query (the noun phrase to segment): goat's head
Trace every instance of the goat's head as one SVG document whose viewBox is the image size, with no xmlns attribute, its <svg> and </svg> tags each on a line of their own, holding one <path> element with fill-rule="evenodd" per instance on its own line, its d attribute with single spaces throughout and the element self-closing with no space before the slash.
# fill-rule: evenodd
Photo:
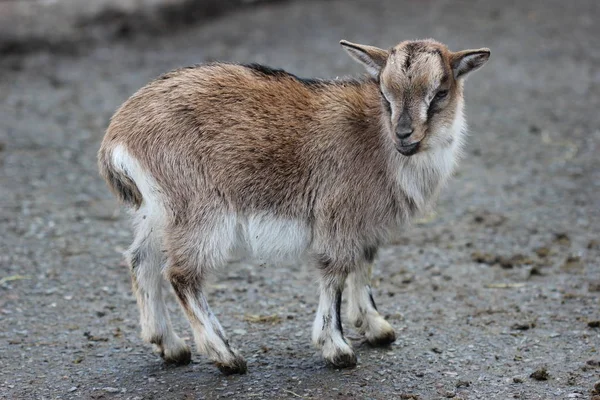
<svg viewBox="0 0 600 400">
<path fill-rule="evenodd" d="M 452 128 L 459 117 L 462 121 L 463 89 L 463 80 L 469 73 L 478 69 L 486 63 L 490 55 L 490 50 L 486 48 L 456 52 L 449 51 L 445 45 L 432 40 L 405 41 L 386 51 L 376 47 L 356 44 L 345 41 L 340 42 L 346 51 L 355 59 L 364 65 L 369 73 L 377 80 L 381 96 L 383 123 L 391 136 L 397 150 L 406 157 L 432 147 L 449 145 L 455 140 L 456 130 Z"/>
</svg>

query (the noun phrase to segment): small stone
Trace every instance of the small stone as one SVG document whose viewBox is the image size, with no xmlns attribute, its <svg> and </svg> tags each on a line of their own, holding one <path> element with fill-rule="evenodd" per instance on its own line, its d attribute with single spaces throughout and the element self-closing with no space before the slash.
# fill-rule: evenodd
<svg viewBox="0 0 600 400">
<path fill-rule="evenodd" d="M 109 393 L 116 393 L 120 392 L 120 389 L 113 387 L 107 387 L 103 388 L 103 390 Z"/>
<path fill-rule="evenodd" d="M 600 394 L 600 381 L 597 381 L 594 385 L 594 389 L 596 392 L 596 394 Z"/>
<path fill-rule="evenodd" d="M 600 281 L 593 281 L 588 283 L 588 291 L 591 292 L 600 292 Z"/>
<path fill-rule="evenodd" d="M 561 267 L 562 271 L 574 273 L 583 271 L 583 264 L 580 257 L 578 256 L 569 256 Z"/>
<path fill-rule="evenodd" d="M 72 392 L 73 392 L 77 390 L 77 386 L 74 386 L 72 387 L 67 391 Z"/>
<path fill-rule="evenodd" d="M 242 336 L 240 335 L 244 335 L 248 332 L 244 329 L 234 329 L 233 332 L 234 334 Z"/>
<path fill-rule="evenodd" d="M 101 337 L 93 335 L 89 332 L 84 332 L 84 337 L 86 337 L 89 341 L 100 342 L 104 342 L 108 341 L 108 338 L 104 337 Z"/>
<path fill-rule="evenodd" d="M 550 253 L 550 249 L 547 247 L 542 247 L 535 249 L 535 251 L 538 256 L 538 257 L 543 258 L 547 257 Z"/>
<path fill-rule="evenodd" d="M 476 251 L 471 254 L 471 258 L 474 262 L 479 263 L 487 264 L 491 264 L 495 263 L 496 259 L 496 257 L 489 253 L 479 252 L 480 251 Z"/>
<path fill-rule="evenodd" d="M 568 234 L 563 232 L 564 233 L 557 233 L 554 235 L 554 239 L 555 243 L 559 243 L 558 244 L 567 246 L 570 245 L 571 242 L 569 237 Z"/>
<path fill-rule="evenodd" d="M 466 387 L 470 387 L 471 382 L 469 381 L 464 380 L 460 380 L 455 384 L 456 388 Z"/>
<path fill-rule="evenodd" d="M 528 322 L 524 323 L 516 323 L 512 325 L 511 329 L 515 330 L 519 330 L 523 331 L 535 328 L 536 325 L 535 322 Z"/>
<path fill-rule="evenodd" d="M 546 368 L 543 367 L 533 372 L 530 376 L 532 378 L 539 381 L 544 381 L 548 380 L 549 376 L 549 374 L 546 369 Z"/>
<path fill-rule="evenodd" d="M 543 276 L 543 274 L 540 269 L 536 266 L 535 266 L 531 268 L 529 272 L 529 276 Z"/>
<path fill-rule="evenodd" d="M 524 382 L 524 380 L 520 377 L 513 377 L 513 382 L 519 384 Z"/>
<path fill-rule="evenodd" d="M 419 395 L 410 393 L 404 393 L 400 395 L 400 399 L 405 400 L 418 400 L 420 399 Z"/>
</svg>

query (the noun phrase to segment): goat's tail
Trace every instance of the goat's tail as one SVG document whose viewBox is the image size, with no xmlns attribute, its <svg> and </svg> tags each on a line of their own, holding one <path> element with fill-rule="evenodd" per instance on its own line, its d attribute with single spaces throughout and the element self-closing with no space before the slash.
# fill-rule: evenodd
<svg viewBox="0 0 600 400">
<path fill-rule="evenodd" d="M 143 199 L 141 192 L 134 181 L 122 165 L 116 165 L 112 156 L 113 150 L 103 146 L 98 153 L 98 163 L 100 174 L 104 179 L 115 196 L 122 202 L 137 209 L 141 206 Z"/>
</svg>

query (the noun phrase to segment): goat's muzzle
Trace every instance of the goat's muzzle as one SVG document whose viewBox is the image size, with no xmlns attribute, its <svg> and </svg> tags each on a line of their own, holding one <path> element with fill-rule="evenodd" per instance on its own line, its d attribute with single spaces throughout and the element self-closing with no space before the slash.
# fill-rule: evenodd
<svg viewBox="0 0 600 400">
<path fill-rule="evenodd" d="M 405 156 L 411 156 L 415 154 L 419 151 L 420 146 L 420 142 L 417 142 L 409 144 L 405 144 L 401 142 L 402 143 L 396 144 L 396 148 L 398 152 Z"/>
</svg>

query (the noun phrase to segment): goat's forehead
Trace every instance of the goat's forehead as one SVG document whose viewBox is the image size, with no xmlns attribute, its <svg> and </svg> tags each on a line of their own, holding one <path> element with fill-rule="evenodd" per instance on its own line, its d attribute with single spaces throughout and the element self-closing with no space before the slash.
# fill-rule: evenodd
<svg viewBox="0 0 600 400">
<path fill-rule="evenodd" d="M 420 42 L 413 42 L 399 45 L 391 50 L 386 67 L 382 73 L 382 79 L 383 83 L 391 87 L 402 87 L 418 85 L 419 86 L 427 86 L 438 85 L 445 77 L 447 73 L 444 58 L 444 51 L 440 46 L 432 44 Z"/>
</svg>

